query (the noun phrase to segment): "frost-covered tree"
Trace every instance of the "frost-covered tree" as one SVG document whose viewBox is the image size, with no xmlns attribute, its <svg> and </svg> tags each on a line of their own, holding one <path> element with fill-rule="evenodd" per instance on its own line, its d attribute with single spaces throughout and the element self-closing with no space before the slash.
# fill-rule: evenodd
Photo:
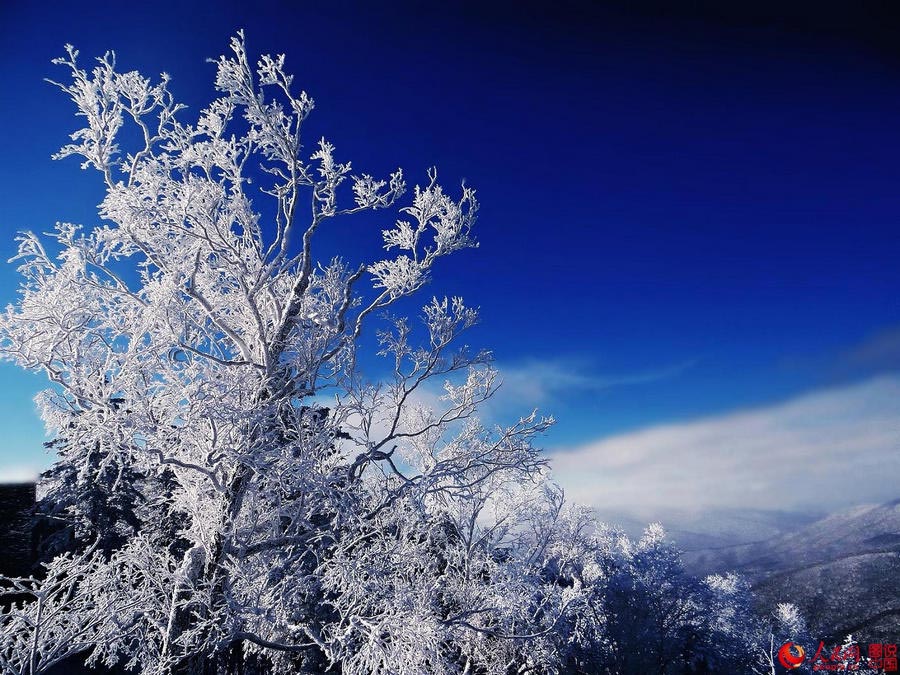
<svg viewBox="0 0 900 675">
<path fill-rule="evenodd" d="M 405 202 L 406 185 L 400 170 L 381 180 L 353 170 L 324 138 L 308 150 L 301 134 L 314 102 L 284 70 L 284 57 L 263 56 L 252 66 L 240 33 L 216 64 L 218 97 L 189 124 L 164 75 L 155 83 L 134 72 L 119 73 L 111 53 L 85 71 L 71 46 L 58 62 L 71 78 L 57 85 L 73 100 L 84 123 L 56 157 L 79 156 L 106 184 L 98 225 L 86 229 L 62 222 L 47 239 L 26 232 L 19 239 L 21 298 L 0 317 L 0 355 L 50 379 L 37 402 L 59 458 L 42 479 L 42 512 L 56 523 L 44 549 L 49 559 L 36 577 L 3 580 L 4 609 L 0 613 L 0 667 L 4 673 L 37 675 L 70 658 L 141 673 L 355 673 L 738 672 L 747 589 L 733 576 L 691 580 L 658 527 L 636 543 L 596 525 L 589 510 L 567 504 L 532 442 L 553 421 L 531 414 L 506 427 L 488 427 L 475 414 L 499 383 L 488 354 L 454 346 L 478 317 L 460 298 L 429 300 L 418 324 L 385 317 L 384 311 L 424 287 L 438 259 L 475 244 L 471 233 L 478 207 L 473 189 L 463 186 L 455 198 L 440 188 L 434 170 Z M 356 265 L 320 254 L 320 230 L 334 228 L 352 236 L 346 219 L 362 212 L 384 212 L 384 254 Z M 377 336 L 389 375 L 372 379 L 360 368 L 357 352 L 363 333 Z"/>
<path fill-rule="evenodd" d="M 378 329 L 382 355 L 390 358 L 392 377 L 370 383 L 357 366 L 357 339 L 389 306 L 421 289 L 438 259 L 474 244 L 475 192 L 466 186 L 453 198 L 440 187 L 433 170 L 402 207 L 406 185 L 400 170 L 381 180 L 353 170 L 324 138 L 308 150 L 301 134 L 314 102 L 284 70 L 284 57 L 264 56 L 252 66 L 240 34 L 217 64 L 217 97 L 191 124 L 170 92 L 168 75 L 154 83 L 135 72 L 118 72 L 112 53 L 86 71 L 71 46 L 59 61 L 71 78 L 58 86 L 73 100 L 84 125 L 56 157 L 79 156 L 106 184 L 99 225 L 87 229 L 61 222 L 48 241 L 28 232 L 19 238 L 21 296 L 0 321 L 3 357 L 48 376 L 51 385 L 37 400 L 60 460 L 44 479 L 45 503 L 66 526 L 67 542 L 40 579 L 8 580 L 8 590 L 21 599 L 0 618 L 5 672 L 37 673 L 72 652 L 84 652 L 89 662 L 125 666 L 141 672 L 259 670 L 285 672 L 338 668 L 347 673 L 500 672 L 541 662 L 539 647 L 575 601 L 578 592 L 556 582 L 569 563 L 561 493 L 550 484 L 531 440 L 551 422 L 531 415 L 506 428 L 485 428 L 473 415 L 498 384 L 488 355 L 452 345 L 478 318 L 460 299 L 434 299 L 425 305 L 422 329 L 399 319 Z M 317 231 L 343 227 L 353 213 L 398 210 L 382 233 L 388 255 L 355 265 L 317 256 Z M 444 382 L 444 395 L 434 408 L 422 407 L 420 393 L 433 381 Z"/>
<path fill-rule="evenodd" d="M 784 644 L 790 642 L 800 646 L 807 652 L 807 656 L 812 656 L 810 649 L 812 645 L 812 640 L 804 618 L 798 608 L 790 603 L 778 603 L 764 620 L 760 622 L 758 633 L 753 672 L 759 675 L 774 675 L 783 670 L 783 666 L 779 665 L 778 653 Z"/>
<path fill-rule="evenodd" d="M 607 547 L 595 549 L 601 554 L 595 565 L 604 571 L 587 604 L 599 623 L 591 632 L 597 636 L 581 652 L 579 662 L 584 664 L 579 672 L 637 673 L 731 673 L 746 672 L 753 634 L 749 586 L 735 575 L 717 575 L 698 580 L 683 570 L 679 553 L 659 524 L 652 524 L 637 541 L 612 533 Z"/>
</svg>

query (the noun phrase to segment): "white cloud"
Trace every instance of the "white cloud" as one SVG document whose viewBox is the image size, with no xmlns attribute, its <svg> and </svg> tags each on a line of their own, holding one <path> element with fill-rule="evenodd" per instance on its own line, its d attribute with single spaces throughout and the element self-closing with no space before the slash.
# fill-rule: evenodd
<svg viewBox="0 0 900 675">
<path fill-rule="evenodd" d="M 665 425 L 603 439 L 553 454 L 554 474 L 572 499 L 601 508 L 644 514 L 650 511 L 723 507 L 778 509 L 801 508 L 830 508 L 859 503 L 889 500 L 900 495 L 900 376 L 885 376 L 847 387 L 815 392 L 777 405 L 678 424 Z"/>
</svg>

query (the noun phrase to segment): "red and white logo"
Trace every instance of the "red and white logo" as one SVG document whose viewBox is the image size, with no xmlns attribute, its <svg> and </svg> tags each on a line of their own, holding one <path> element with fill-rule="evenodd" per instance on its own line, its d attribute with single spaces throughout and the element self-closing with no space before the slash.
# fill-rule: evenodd
<svg viewBox="0 0 900 675">
<path fill-rule="evenodd" d="M 787 642 L 782 645 L 777 654 L 778 659 L 782 666 L 789 670 L 795 669 L 803 663 L 805 656 L 805 651 L 802 646 L 793 642 Z"/>
</svg>

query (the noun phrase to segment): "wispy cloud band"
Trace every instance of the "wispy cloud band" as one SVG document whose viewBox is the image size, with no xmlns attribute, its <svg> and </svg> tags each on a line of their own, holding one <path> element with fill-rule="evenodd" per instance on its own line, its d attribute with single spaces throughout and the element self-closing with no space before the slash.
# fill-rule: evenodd
<svg viewBox="0 0 900 675">
<path fill-rule="evenodd" d="M 665 425 L 596 441 L 552 454 L 555 475 L 573 499 L 601 508 L 646 513 L 653 510 L 725 507 L 778 509 L 795 508 L 829 509 L 856 503 L 880 501 L 898 497 L 900 487 L 900 376 L 884 376 L 851 386 L 811 393 L 773 406 L 684 423 Z"/>
</svg>

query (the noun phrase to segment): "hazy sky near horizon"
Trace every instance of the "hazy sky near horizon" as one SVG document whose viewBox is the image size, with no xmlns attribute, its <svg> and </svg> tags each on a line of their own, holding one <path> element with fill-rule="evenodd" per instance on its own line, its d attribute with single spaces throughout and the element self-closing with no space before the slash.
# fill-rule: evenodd
<svg viewBox="0 0 900 675">
<path fill-rule="evenodd" d="M 464 252 L 437 269 L 430 293 L 461 295 L 484 312 L 471 342 L 493 349 L 506 381 L 489 414 L 507 420 L 538 406 L 560 421 L 547 437 L 561 479 L 573 495 L 604 507 L 639 499 L 656 506 L 729 505 L 792 507 L 820 499 L 823 508 L 857 499 L 830 477 L 844 459 L 858 479 L 884 468 L 858 495 L 863 502 L 892 498 L 900 436 L 897 379 L 900 368 L 900 277 L 897 273 L 900 213 L 900 19 L 876 3 L 757 3 L 741 9 L 721 3 L 642 3 L 639 11 L 620 3 L 465 3 L 428 9 L 409 3 L 261 3 L 257 10 L 236 2 L 61 5 L 12 1 L 0 9 L 0 259 L 12 256 L 17 229 L 47 230 L 56 220 L 95 224 L 101 182 L 75 162 L 48 159 L 76 126 L 72 105 L 42 78 L 62 76 L 49 61 L 72 42 L 86 60 L 113 48 L 123 69 L 172 74 L 172 90 L 196 111 L 212 98 L 213 67 L 204 60 L 222 54 L 233 31 L 244 27 L 250 52 L 284 52 L 296 83 L 316 98 L 308 139 L 326 135 L 358 170 L 380 174 L 401 165 L 413 181 L 435 164 L 447 186 L 463 178 L 480 191 L 479 250 Z M 32 399 L 42 380 L 3 364 L 0 368 L 0 480 L 27 476 L 48 464 Z M 324 233 L 324 241 L 355 261 L 377 245 L 379 227 L 367 231 Z M 0 303 L 15 300 L 16 274 L 9 264 L 0 269 Z M 819 491 L 784 476 L 820 476 Z"/>
</svg>

